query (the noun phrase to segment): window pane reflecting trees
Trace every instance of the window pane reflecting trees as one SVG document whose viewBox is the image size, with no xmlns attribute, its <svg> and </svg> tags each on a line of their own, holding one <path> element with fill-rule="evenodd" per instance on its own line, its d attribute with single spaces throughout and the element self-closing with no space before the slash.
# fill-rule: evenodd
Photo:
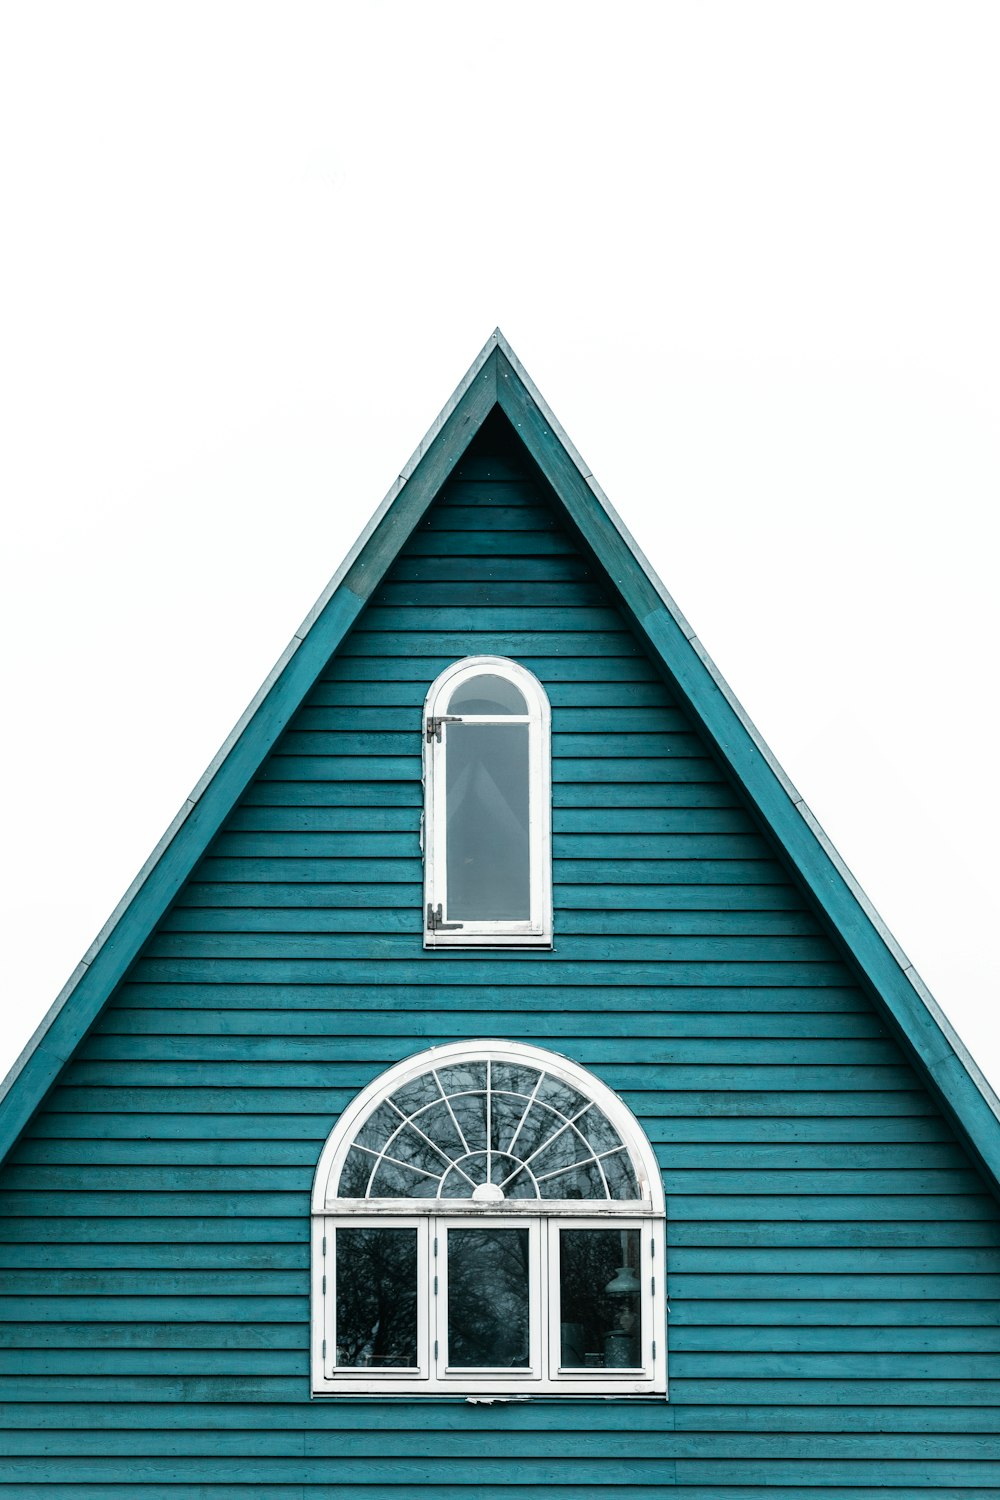
<svg viewBox="0 0 1000 1500">
<path fill-rule="evenodd" d="M 417 1366 L 417 1231 L 410 1228 L 339 1228 L 336 1233 L 336 1365 L 357 1368 L 413 1368 Z"/>
<path fill-rule="evenodd" d="M 448 1363 L 450 1368 L 528 1368 L 530 1364 L 529 1265 L 529 1232 L 527 1228 L 449 1229 L 448 1234 Z"/>
<path fill-rule="evenodd" d="M 641 1365 L 641 1329 L 640 1234 L 638 1229 L 582 1229 L 562 1228 L 559 1233 L 560 1359 L 561 1368 L 635 1368 Z"/>
<path fill-rule="evenodd" d="M 346 1198 L 418 1198 L 477 1199 L 517 1199 L 634 1201 L 641 1197 L 636 1172 L 625 1144 L 603 1111 L 580 1091 L 553 1074 L 524 1065 L 482 1059 L 430 1070 L 407 1082 L 376 1107 L 357 1130 L 340 1175 L 339 1196 Z"/>
</svg>

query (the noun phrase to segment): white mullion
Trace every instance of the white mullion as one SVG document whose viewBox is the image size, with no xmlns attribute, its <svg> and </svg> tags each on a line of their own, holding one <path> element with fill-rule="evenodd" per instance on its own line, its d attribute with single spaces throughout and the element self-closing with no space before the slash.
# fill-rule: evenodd
<svg viewBox="0 0 1000 1500">
<path fill-rule="evenodd" d="M 488 1185 L 492 1180 L 491 1170 L 492 1164 L 492 1059 L 486 1059 L 486 1148 L 487 1164 L 485 1181 Z"/>
</svg>

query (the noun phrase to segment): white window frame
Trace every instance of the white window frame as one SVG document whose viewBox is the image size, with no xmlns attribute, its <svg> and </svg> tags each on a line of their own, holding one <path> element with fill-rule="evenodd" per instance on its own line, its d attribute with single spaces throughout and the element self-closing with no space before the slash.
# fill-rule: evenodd
<svg viewBox="0 0 1000 1500">
<path fill-rule="evenodd" d="M 510 1041 L 477 1040 L 432 1048 L 393 1067 L 364 1089 L 345 1111 L 323 1149 L 317 1169 L 312 1202 L 312 1390 L 313 1396 L 430 1395 L 579 1397 L 667 1394 L 665 1206 L 660 1170 L 644 1131 L 623 1101 L 589 1071 L 550 1051 Z M 642 1196 L 635 1201 L 513 1199 L 495 1203 L 448 1199 L 337 1199 L 336 1193 L 344 1160 L 361 1125 L 385 1098 L 432 1067 L 483 1060 L 524 1063 L 561 1079 L 589 1097 L 614 1126 L 629 1152 Z M 447 1370 L 447 1235 L 450 1229 L 475 1226 L 528 1228 L 530 1256 L 531 1369 Z M 418 1371 L 338 1369 L 335 1364 L 335 1238 L 338 1228 L 416 1227 L 418 1239 Z M 643 1361 L 641 1369 L 561 1370 L 559 1235 L 562 1228 L 639 1229 L 640 1235 L 641 1328 Z"/>
<path fill-rule="evenodd" d="M 538 1220 L 519 1215 L 468 1216 L 440 1218 L 434 1225 L 433 1240 L 438 1252 L 433 1257 L 436 1268 L 436 1280 L 434 1284 L 436 1380 L 448 1388 L 476 1392 L 515 1387 L 520 1391 L 526 1383 L 533 1385 L 541 1378 L 543 1363 L 542 1292 L 543 1280 Z M 448 1235 L 455 1230 L 476 1229 L 527 1229 L 529 1238 L 529 1366 L 525 1368 L 452 1368 L 449 1364 L 448 1293 Z"/>
<path fill-rule="evenodd" d="M 425 810 L 423 832 L 424 864 L 423 928 L 425 948 L 551 946 L 553 932 L 551 850 L 551 709 L 542 685 L 530 671 L 510 659 L 476 655 L 453 663 L 433 683 L 425 700 L 422 728 Z M 529 745 L 529 919 L 525 921 L 452 921 L 448 905 L 446 845 L 447 826 L 446 765 L 449 723 L 457 721 L 446 712 L 452 694 L 464 681 L 487 673 L 505 678 L 525 697 L 527 715 L 459 716 L 460 722 L 472 724 L 528 724 Z"/>
<path fill-rule="evenodd" d="M 324 1332 L 321 1356 L 325 1380 L 338 1384 L 344 1381 L 361 1379 L 358 1366 L 339 1367 L 336 1362 L 337 1332 L 336 1326 L 337 1278 L 336 1236 L 339 1229 L 403 1229 L 416 1233 L 417 1351 L 417 1367 L 389 1368 L 380 1372 L 380 1381 L 403 1381 L 410 1385 L 428 1380 L 429 1375 L 428 1230 L 427 1224 L 411 1217 L 369 1216 L 359 1215 L 324 1222 L 320 1255 L 324 1267 L 322 1293 L 325 1305 L 323 1322 Z"/>
</svg>

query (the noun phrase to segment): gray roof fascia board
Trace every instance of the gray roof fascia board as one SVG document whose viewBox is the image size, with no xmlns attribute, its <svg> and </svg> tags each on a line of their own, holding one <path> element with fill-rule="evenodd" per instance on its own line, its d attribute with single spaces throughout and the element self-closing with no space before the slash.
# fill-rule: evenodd
<svg viewBox="0 0 1000 1500">
<path fill-rule="evenodd" d="M 92 943 L 0 1084 L 0 1162 L 4 1158 L 58 1074 L 111 995 L 310 688 L 319 671 L 356 620 L 368 598 L 496 401 L 496 332 L 483 347 L 308 615 Z"/>
<path fill-rule="evenodd" d="M 751 800 L 844 940 L 894 1028 L 933 1085 L 936 1094 L 992 1180 L 994 1189 L 1000 1189 L 1000 1101 L 798 791 L 787 777 L 713 661 L 600 488 L 503 337 L 499 337 L 498 397 L 501 405 L 598 558 L 607 566 L 609 526 L 628 554 L 628 565 L 609 568 L 634 619 Z M 584 492 L 597 506 L 588 517 Z M 644 610 L 651 591 L 657 602 Z M 634 577 L 615 576 L 630 570 Z"/>
</svg>

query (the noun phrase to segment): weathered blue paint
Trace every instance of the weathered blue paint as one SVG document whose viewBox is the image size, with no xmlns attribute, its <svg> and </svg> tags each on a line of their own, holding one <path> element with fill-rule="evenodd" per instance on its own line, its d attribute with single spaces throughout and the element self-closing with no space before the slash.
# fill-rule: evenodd
<svg viewBox="0 0 1000 1500">
<path fill-rule="evenodd" d="M 991 1123 L 943 1030 L 918 1017 L 919 998 L 749 734 L 636 564 L 542 413 L 531 427 L 528 386 L 495 355 L 480 366 L 371 536 L 378 547 L 351 563 L 351 594 L 335 591 L 232 748 L 7 1096 L 11 1131 L 23 1130 L 0 1173 L 0 1490 L 33 1495 L 187 1497 L 463 1494 L 619 1496 L 670 1491 L 692 1500 L 755 1500 L 776 1487 L 817 1499 L 994 1493 L 1000 1485 L 1000 1239 Z M 670 1401 L 534 1401 L 490 1408 L 449 1400 L 308 1399 L 308 1195 L 317 1154 L 340 1110 L 380 1070 L 428 1044 L 501 1033 L 568 1053 L 618 1089 L 644 1124 L 662 1167 L 668 1205 Z M 426 953 L 421 944 L 419 711 L 427 685 L 457 654 L 514 655 L 540 676 L 553 703 L 556 944 L 552 953 Z M 532 462 L 486 413 L 494 400 L 515 420 Z"/>
</svg>

